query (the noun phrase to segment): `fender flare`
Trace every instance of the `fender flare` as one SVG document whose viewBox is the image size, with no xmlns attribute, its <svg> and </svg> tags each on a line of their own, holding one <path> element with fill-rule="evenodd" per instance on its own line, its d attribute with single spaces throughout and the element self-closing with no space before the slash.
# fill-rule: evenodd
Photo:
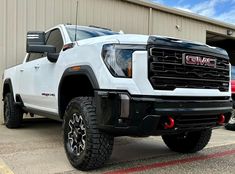
<svg viewBox="0 0 235 174">
<path fill-rule="evenodd" d="M 61 98 L 60 93 L 63 82 L 66 77 L 73 75 L 83 75 L 87 76 L 87 77 L 91 83 L 92 86 L 94 90 L 99 89 L 99 85 L 96 77 L 94 72 L 90 66 L 86 65 L 78 65 L 79 68 L 80 66 L 79 70 L 74 70 L 71 68 L 76 67 L 78 66 L 73 66 L 66 69 L 63 74 L 60 80 L 58 90 L 58 108 L 60 117 L 62 117 L 62 114 L 60 110 L 60 100 Z"/>
<path fill-rule="evenodd" d="M 5 85 L 9 85 L 10 91 L 12 94 L 13 95 L 14 95 L 12 83 L 10 78 L 7 79 L 6 78 L 3 84 L 3 88 L 2 95 L 3 99 L 5 95 Z"/>
</svg>

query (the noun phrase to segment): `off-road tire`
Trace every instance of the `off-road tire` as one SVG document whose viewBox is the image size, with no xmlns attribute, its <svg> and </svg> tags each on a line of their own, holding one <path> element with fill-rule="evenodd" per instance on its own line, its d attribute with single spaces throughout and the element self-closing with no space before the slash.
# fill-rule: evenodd
<svg viewBox="0 0 235 174">
<path fill-rule="evenodd" d="M 166 145 L 173 151 L 183 153 L 194 153 L 199 151 L 203 149 L 208 143 L 211 137 L 212 131 L 211 129 L 205 129 L 207 130 L 203 130 L 185 133 L 181 134 L 167 135 L 163 135 L 162 138 Z"/>
<path fill-rule="evenodd" d="M 114 140 L 113 136 L 99 130 L 97 126 L 96 113 L 96 108 L 92 97 L 77 97 L 72 100 L 68 105 L 64 117 L 63 129 L 64 141 L 64 147 L 68 158 L 71 164 L 76 168 L 84 171 L 96 169 L 102 167 L 106 161 L 111 157 Z M 74 114 L 81 116 L 82 120 L 83 120 L 86 134 L 85 139 L 85 147 L 83 151 L 78 155 L 78 153 L 74 152 L 71 143 L 69 139 L 69 132 L 74 136 L 71 132 L 70 122 L 73 120 Z M 72 141 L 76 144 L 81 145 L 74 141 Z M 79 129 L 74 128 L 77 130 Z"/>
<path fill-rule="evenodd" d="M 23 112 L 21 107 L 15 104 L 14 99 L 12 93 L 7 93 L 4 98 L 4 123 L 6 126 L 6 127 L 11 129 L 20 127 L 22 122 L 23 116 Z"/>
<path fill-rule="evenodd" d="M 228 124 L 225 125 L 225 128 L 229 130 L 235 131 L 235 110 L 233 110 L 232 113 L 230 120 L 228 123 Z"/>
</svg>

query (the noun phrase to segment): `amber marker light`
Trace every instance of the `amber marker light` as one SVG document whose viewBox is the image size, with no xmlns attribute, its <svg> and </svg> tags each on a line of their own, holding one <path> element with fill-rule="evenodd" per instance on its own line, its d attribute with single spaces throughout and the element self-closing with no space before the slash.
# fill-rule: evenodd
<svg viewBox="0 0 235 174">
<path fill-rule="evenodd" d="M 127 72 L 128 70 L 127 74 L 128 72 L 128 77 L 132 77 L 132 62 L 128 62 L 128 67 Z"/>
<path fill-rule="evenodd" d="M 72 69 L 70 70 L 75 71 L 80 71 L 81 67 L 79 66 L 75 66 L 70 68 Z"/>
</svg>

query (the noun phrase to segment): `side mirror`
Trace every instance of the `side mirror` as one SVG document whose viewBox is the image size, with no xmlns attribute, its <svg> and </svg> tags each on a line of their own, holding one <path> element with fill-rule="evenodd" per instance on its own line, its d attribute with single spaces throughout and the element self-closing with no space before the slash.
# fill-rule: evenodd
<svg viewBox="0 0 235 174">
<path fill-rule="evenodd" d="M 27 53 L 56 53 L 56 49 L 55 46 L 49 45 L 44 45 L 46 44 L 45 39 L 45 32 L 28 32 L 27 35 L 27 42 L 26 49 Z"/>
<path fill-rule="evenodd" d="M 57 62 L 59 55 L 59 53 L 47 53 L 47 58 L 50 62 L 55 63 Z"/>
</svg>

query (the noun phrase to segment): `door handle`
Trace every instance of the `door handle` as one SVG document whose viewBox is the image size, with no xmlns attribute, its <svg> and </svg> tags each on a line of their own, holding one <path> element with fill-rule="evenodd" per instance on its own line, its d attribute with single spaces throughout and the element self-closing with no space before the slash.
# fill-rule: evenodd
<svg viewBox="0 0 235 174">
<path fill-rule="evenodd" d="M 20 72 L 24 72 L 24 69 L 20 69 Z"/>
<path fill-rule="evenodd" d="M 35 69 L 39 69 L 41 67 L 39 65 L 35 65 L 34 67 Z"/>
</svg>

